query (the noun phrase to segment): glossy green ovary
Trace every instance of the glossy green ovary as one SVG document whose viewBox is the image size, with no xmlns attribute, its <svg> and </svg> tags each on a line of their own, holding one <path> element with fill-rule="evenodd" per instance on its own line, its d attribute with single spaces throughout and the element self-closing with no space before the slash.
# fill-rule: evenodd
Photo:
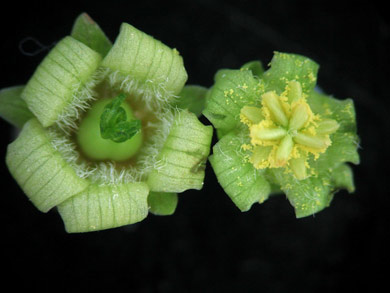
<svg viewBox="0 0 390 293">
<path fill-rule="evenodd" d="M 105 160 L 124 161 L 134 156 L 140 148 L 142 144 L 142 133 L 141 131 L 125 142 L 117 143 L 109 139 L 102 139 L 100 131 L 100 118 L 105 106 L 114 99 L 104 99 L 93 104 L 80 124 L 77 134 L 77 141 L 84 155 L 93 160 Z M 121 107 L 125 109 L 127 116 L 127 120 L 136 119 L 130 107 L 127 103 L 122 103 Z"/>
</svg>

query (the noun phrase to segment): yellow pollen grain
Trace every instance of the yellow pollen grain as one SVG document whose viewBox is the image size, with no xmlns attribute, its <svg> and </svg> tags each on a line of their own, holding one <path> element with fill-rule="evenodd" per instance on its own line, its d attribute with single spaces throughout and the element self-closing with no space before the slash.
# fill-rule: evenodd
<svg viewBox="0 0 390 293">
<path fill-rule="evenodd" d="M 316 78 L 313 72 L 310 72 L 308 75 L 308 79 L 309 77 L 310 81 L 315 82 L 316 80 Z"/>
<path fill-rule="evenodd" d="M 241 145 L 241 148 L 244 150 L 250 150 L 254 147 L 252 145 L 248 144 L 245 144 Z"/>
</svg>

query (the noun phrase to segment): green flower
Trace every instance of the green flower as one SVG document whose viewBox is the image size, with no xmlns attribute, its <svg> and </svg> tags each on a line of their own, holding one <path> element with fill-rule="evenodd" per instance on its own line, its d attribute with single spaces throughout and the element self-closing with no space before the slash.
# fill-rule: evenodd
<svg viewBox="0 0 390 293">
<path fill-rule="evenodd" d="M 68 232 L 83 232 L 101 230 L 139 222 L 147 216 L 149 211 L 158 215 L 168 215 L 174 212 L 178 201 L 177 194 L 189 189 L 201 189 L 203 185 L 205 162 L 209 154 L 213 127 L 201 124 L 194 113 L 200 113 L 206 89 L 196 86 L 184 86 L 187 78 L 182 58 L 176 49 L 172 49 L 128 24 L 124 23 L 113 45 L 99 27 L 87 14 L 81 14 L 76 21 L 71 34 L 60 41 L 44 59 L 26 85 L 5 89 L 0 92 L 0 116 L 22 130 L 16 140 L 9 145 L 6 157 L 6 162 L 11 173 L 30 200 L 41 211 L 45 213 L 56 206 Z"/>
<path fill-rule="evenodd" d="M 271 62 L 271 67 L 265 73 L 260 62 L 256 61 L 245 64 L 240 70 L 221 70 L 216 74 L 214 86 L 207 92 L 206 107 L 203 113 L 212 123 L 217 130 L 219 141 L 214 147 L 210 161 L 220 184 L 232 200 L 241 211 L 247 211 L 256 202 L 262 203 L 273 193 L 284 192 L 294 208 L 297 217 L 304 217 L 316 213 L 329 205 L 335 192 L 341 188 L 345 188 L 350 192 L 354 191 L 352 172 L 347 162 L 359 164 L 359 157 L 357 151 L 358 141 L 353 102 L 349 99 L 342 101 L 321 93 L 315 89 L 317 77 L 318 65 L 310 59 L 297 55 L 276 52 Z"/>
</svg>

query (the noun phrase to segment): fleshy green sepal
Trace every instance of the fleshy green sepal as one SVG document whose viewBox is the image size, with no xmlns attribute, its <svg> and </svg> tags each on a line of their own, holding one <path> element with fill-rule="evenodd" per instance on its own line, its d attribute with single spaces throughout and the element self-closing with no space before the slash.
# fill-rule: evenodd
<svg viewBox="0 0 390 293">
<path fill-rule="evenodd" d="M 251 61 L 244 64 L 241 68 L 241 70 L 250 70 L 254 76 L 259 77 L 261 77 L 264 72 L 264 68 L 261 62 L 257 60 L 253 61 Z"/>
<path fill-rule="evenodd" d="M 21 99 L 21 94 L 25 86 L 15 86 L 13 87 L 5 88 L 0 91 L 0 117 L 2 118 L 14 126 L 18 128 L 22 128 L 25 123 L 26 122 L 33 117 L 33 115 L 28 108 L 24 100 Z"/>
<path fill-rule="evenodd" d="M 96 22 L 86 13 L 81 13 L 76 19 L 72 29 L 71 36 L 75 39 L 83 43 L 93 50 L 100 54 L 104 57 L 112 47 L 112 43 L 111 42 Z"/>
<path fill-rule="evenodd" d="M 203 110 L 205 106 L 205 99 L 207 92 L 207 88 L 201 86 L 195 85 L 186 85 L 180 93 L 178 99 L 173 105 L 181 109 L 186 109 L 193 113 L 198 117 L 201 115 Z"/>
<path fill-rule="evenodd" d="M 178 202 L 178 194 L 174 193 L 151 192 L 150 191 L 148 198 L 149 211 L 153 214 L 163 216 L 167 215 L 171 215 L 175 212 Z"/>
</svg>

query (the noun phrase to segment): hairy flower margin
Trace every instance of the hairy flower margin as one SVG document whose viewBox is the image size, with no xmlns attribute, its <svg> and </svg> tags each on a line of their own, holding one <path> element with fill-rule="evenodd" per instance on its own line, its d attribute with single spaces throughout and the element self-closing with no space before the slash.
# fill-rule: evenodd
<svg viewBox="0 0 390 293">
<path fill-rule="evenodd" d="M 295 210 L 296 217 L 301 218 L 317 213 L 329 205 L 336 191 L 342 188 L 354 192 L 353 173 L 347 163 L 359 164 L 359 156 L 357 152 L 359 139 L 356 133 L 356 127 L 354 105 L 351 99 L 339 100 L 320 92 L 316 87 L 318 65 L 308 58 L 298 55 L 275 52 L 269 69 L 265 71 L 260 61 L 249 62 L 238 70 L 223 69 L 217 72 L 214 85 L 209 90 L 206 97 L 206 106 L 203 113 L 217 130 L 219 141 L 213 146 L 213 153 L 209 159 L 219 182 L 227 194 L 241 211 L 248 211 L 255 202 L 262 203 L 272 194 L 284 192 Z"/>
<path fill-rule="evenodd" d="M 145 219 L 149 212 L 159 215 L 169 215 L 174 212 L 178 201 L 178 194 L 189 189 L 201 189 L 203 185 L 205 163 L 209 154 L 213 127 L 203 125 L 198 119 L 204 100 L 206 89 L 198 86 L 185 86 L 187 75 L 181 57 L 176 49 L 172 49 L 128 24 L 123 23 L 117 40 L 112 44 L 97 24 L 86 14 L 82 14 L 76 20 L 71 34 L 57 43 L 40 64 L 26 86 L 16 86 L 0 91 L 0 116 L 21 130 L 16 140 L 8 146 L 6 162 L 11 173 L 27 196 L 40 211 L 46 212 L 56 207 L 61 215 L 67 232 L 86 232 L 107 229 L 135 223 Z M 142 124 L 142 147 L 136 156 L 125 162 L 106 160 L 97 161 L 88 159 L 80 149 L 77 139 L 78 127 L 86 113 L 97 100 L 113 98 L 121 93 L 127 96 L 126 101 Z"/>
</svg>

